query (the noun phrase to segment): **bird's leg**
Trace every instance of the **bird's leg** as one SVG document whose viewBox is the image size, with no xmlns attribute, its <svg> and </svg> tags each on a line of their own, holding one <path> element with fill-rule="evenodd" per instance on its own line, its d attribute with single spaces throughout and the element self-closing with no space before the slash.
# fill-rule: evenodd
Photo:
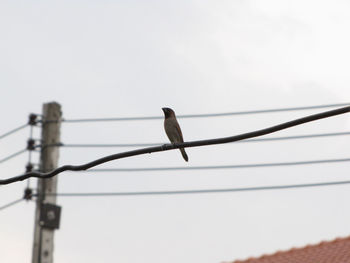
<svg viewBox="0 0 350 263">
<path fill-rule="evenodd" d="M 162 150 L 166 150 L 167 149 L 169 144 L 163 144 L 161 147 Z M 170 145 L 175 146 L 176 143 L 175 142 L 171 142 Z"/>
</svg>

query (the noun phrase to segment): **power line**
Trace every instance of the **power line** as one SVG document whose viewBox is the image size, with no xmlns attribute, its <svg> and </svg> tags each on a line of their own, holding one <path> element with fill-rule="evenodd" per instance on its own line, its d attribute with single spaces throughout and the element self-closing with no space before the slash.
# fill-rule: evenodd
<svg viewBox="0 0 350 263">
<path fill-rule="evenodd" d="M 94 169 L 90 169 L 83 172 L 133 172 L 156 171 L 163 171 L 186 170 L 203 170 L 226 169 L 240 169 L 247 168 L 270 167 L 286 166 L 309 165 L 316 164 L 333 163 L 346 162 L 350 162 L 350 158 L 346 158 L 342 159 L 337 159 L 315 160 L 307 161 L 289 162 L 267 163 L 252 164 L 234 165 L 227 165 L 205 166 L 198 166 L 168 167 L 134 168 L 114 168 Z"/>
<path fill-rule="evenodd" d="M 339 181 L 327 182 L 304 184 L 282 185 L 269 186 L 255 187 L 235 188 L 215 189 L 184 190 L 162 191 L 153 191 L 131 192 L 117 192 L 83 193 L 53 193 L 53 195 L 64 197 L 86 197 L 109 196 L 134 196 L 157 195 L 171 195 L 194 194 L 222 193 L 235 192 L 260 191 L 265 190 L 279 190 L 284 189 L 303 188 L 341 185 L 350 184 L 350 180 L 345 181 Z"/>
<path fill-rule="evenodd" d="M 27 151 L 27 149 L 22 149 L 24 150 L 21 150 L 10 155 L 2 159 L 0 159 L 0 164 L 7 161 L 8 160 L 9 160 L 17 156 L 18 156 L 23 153 Z"/>
<path fill-rule="evenodd" d="M 350 106 L 312 115 L 287 122 L 267 128 L 251 132 L 228 137 L 204 140 L 195 141 L 171 144 L 167 144 L 159 146 L 140 149 L 109 155 L 82 165 L 65 165 L 53 170 L 49 172 L 38 172 L 34 171 L 10 178 L 0 180 L 0 185 L 8 184 L 26 179 L 31 177 L 42 178 L 49 178 L 66 171 L 80 171 L 89 169 L 96 166 L 110 161 L 148 153 L 158 152 L 171 150 L 181 148 L 204 146 L 227 143 L 251 138 L 261 136 L 299 125 L 313 121 L 338 115 L 350 112 Z"/>
<path fill-rule="evenodd" d="M 321 105 L 307 106 L 299 107 L 279 108 L 275 109 L 255 110 L 246 111 L 230 112 L 221 113 L 203 114 L 197 114 L 177 115 L 177 118 L 196 118 L 219 117 L 227 116 L 242 115 L 255 114 L 268 113 L 279 112 L 294 111 L 307 110 L 316 109 L 336 107 L 348 106 L 350 103 L 340 103 L 336 104 L 329 104 Z M 139 116 L 135 117 L 127 117 L 105 118 L 99 118 L 67 119 L 63 119 L 62 122 L 70 123 L 93 122 L 100 122 L 121 121 L 125 121 L 148 120 L 154 120 L 163 119 L 163 116 Z"/>
<path fill-rule="evenodd" d="M 1 135 L 0 136 L 0 140 L 12 134 L 25 128 L 29 125 L 27 124 L 23 124 L 25 125 L 22 125 L 7 132 Z"/>
<path fill-rule="evenodd" d="M 273 137 L 269 138 L 251 139 L 240 141 L 235 142 L 237 143 L 248 143 L 255 142 L 276 141 L 285 140 L 302 139 L 315 138 L 326 137 L 341 136 L 350 135 L 350 132 L 340 132 L 336 133 L 324 133 L 304 135 L 289 136 Z M 100 148 L 127 147 L 147 147 L 160 145 L 165 144 L 164 142 L 162 143 L 137 143 L 131 144 L 133 143 L 117 144 L 65 144 L 65 143 L 46 145 L 49 146 L 57 146 L 71 148 Z"/>
<path fill-rule="evenodd" d="M 7 204 L 0 207 L 0 210 L 3 210 L 16 204 L 19 203 L 25 199 L 21 198 L 20 199 L 13 201 Z"/>
</svg>

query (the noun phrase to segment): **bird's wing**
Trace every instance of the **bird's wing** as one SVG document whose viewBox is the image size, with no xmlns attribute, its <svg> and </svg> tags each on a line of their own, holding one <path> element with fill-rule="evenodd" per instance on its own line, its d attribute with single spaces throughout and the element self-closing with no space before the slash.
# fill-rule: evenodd
<svg viewBox="0 0 350 263">
<path fill-rule="evenodd" d="M 178 123 L 177 121 L 175 127 L 177 132 L 178 132 L 181 142 L 184 142 L 182 132 L 179 124 Z"/>
</svg>

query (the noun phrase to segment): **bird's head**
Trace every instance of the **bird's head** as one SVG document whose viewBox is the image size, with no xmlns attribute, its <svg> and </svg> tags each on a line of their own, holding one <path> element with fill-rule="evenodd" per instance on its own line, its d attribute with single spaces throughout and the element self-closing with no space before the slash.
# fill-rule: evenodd
<svg viewBox="0 0 350 263">
<path fill-rule="evenodd" d="M 166 118 L 169 117 L 175 116 L 175 112 L 170 108 L 165 107 L 163 108 L 162 109 Z"/>
</svg>

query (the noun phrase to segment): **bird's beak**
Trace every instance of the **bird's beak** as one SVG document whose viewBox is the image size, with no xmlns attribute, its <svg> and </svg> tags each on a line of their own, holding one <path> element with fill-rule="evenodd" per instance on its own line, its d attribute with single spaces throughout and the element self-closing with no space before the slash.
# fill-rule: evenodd
<svg viewBox="0 0 350 263">
<path fill-rule="evenodd" d="M 166 108 L 162 108 L 163 112 L 166 113 Z"/>
</svg>

